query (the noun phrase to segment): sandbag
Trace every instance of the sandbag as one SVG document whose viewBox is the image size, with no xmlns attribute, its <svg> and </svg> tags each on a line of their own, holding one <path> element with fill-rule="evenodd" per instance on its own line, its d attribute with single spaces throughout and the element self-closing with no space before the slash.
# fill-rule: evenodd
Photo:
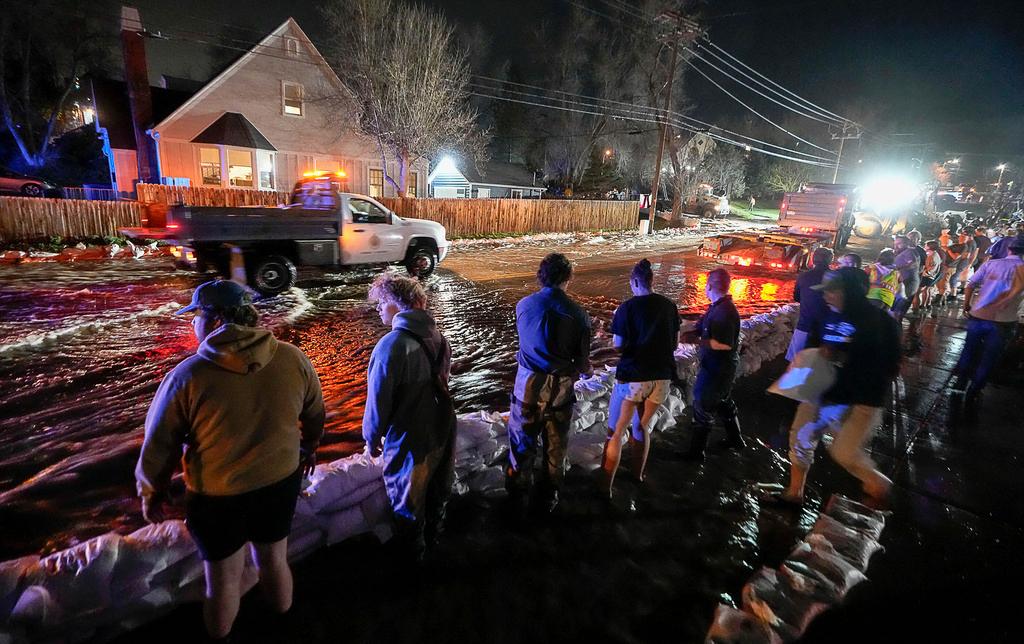
<svg viewBox="0 0 1024 644">
<path fill-rule="evenodd" d="M 40 559 L 36 554 L 0 563 L 0 624 L 5 623 L 24 589 L 26 576 L 31 570 L 37 568 Z"/>
<path fill-rule="evenodd" d="M 316 512 L 320 513 L 365 485 L 373 481 L 382 481 L 382 466 L 380 458 L 372 458 L 366 452 L 354 454 L 327 464 L 318 465 L 310 478 L 311 483 L 307 491 L 309 504 Z"/>
<path fill-rule="evenodd" d="M 317 514 L 331 514 L 356 505 L 369 496 L 380 490 L 384 490 L 384 483 L 382 478 L 373 479 L 357 488 L 349 491 L 343 495 L 324 504 L 317 510 Z M 315 503 L 315 497 L 310 497 L 311 506 Z"/>
<path fill-rule="evenodd" d="M 287 557 L 290 562 L 294 562 L 303 559 L 317 549 L 323 546 L 326 542 L 326 532 L 314 526 L 310 526 L 299 531 L 293 530 L 288 538 L 287 549 Z"/>
<path fill-rule="evenodd" d="M 781 644 L 781 640 L 776 633 L 754 615 L 720 603 L 716 609 L 712 623 L 705 638 L 705 643 L 724 644 Z"/>
<path fill-rule="evenodd" d="M 790 587 L 786 579 L 776 571 L 768 568 L 762 568 L 748 580 L 742 591 L 743 610 L 753 614 L 770 626 L 785 641 L 791 641 L 799 637 L 806 629 L 812 619 L 827 608 L 826 604 L 815 600 L 812 596 L 796 592 Z"/>
<path fill-rule="evenodd" d="M 468 482 L 469 489 L 482 495 L 487 498 L 504 498 L 507 494 L 506 485 L 506 475 L 504 467 L 497 465 L 485 468 L 470 475 Z"/>
<path fill-rule="evenodd" d="M 363 512 L 359 506 L 354 506 L 332 514 L 326 515 L 324 519 L 327 530 L 326 535 L 326 542 L 328 546 L 360 534 L 370 531 L 372 526 L 368 525 Z"/>
<path fill-rule="evenodd" d="M 56 612 L 69 619 L 76 615 L 106 607 L 111 604 L 111 580 L 122 538 L 117 533 L 107 533 L 41 559 L 26 575 L 26 583 L 43 587 L 57 607 L 56 611 L 47 610 L 45 618 L 50 618 Z"/>
<path fill-rule="evenodd" d="M 824 512 L 839 521 L 847 527 L 859 530 L 877 540 L 884 529 L 886 519 L 891 513 L 886 511 L 876 510 L 854 501 L 842 495 L 833 494 L 826 505 Z"/>
<path fill-rule="evenodd" d="M 126 603 L 147 594 L 150 590 L 154 576 L 189 556 L 198 552 L 196 546 L 183 521 L 173 520 L 155 524 L 150 524 L 122 538 L 111 581 L 112 594 L 116 603 Z"/>
<path fill-rule="evenodd" d="M 834 518 L 825 514 L 820 514 L 811 531 L 811 536 L 819 535 L 825 538 L 839 554 L 862 571 L 866 569 L 871 556 L 883 547 L 876 540 L 864 532 L 845 526 Z"/>
<path fill-rule="evenodd" d="M 818 535 L 808 535 L 807 539 L 799 543 L 783 563 L 794 570 L 814 577 L 831 585 L 837 598 L 841 600 L 852 587 L 868 579 L 862 572 L 836 552 L 827 539 Z"/>
<path fill-rule="evenodd" d="M 583 432 L 569 437 L 567 456 L 569 463 L 574 466 L 579 466 L 586 470 L 593 470 L 600 467 L 606 438 L 603 432 Z"/>
</svg>

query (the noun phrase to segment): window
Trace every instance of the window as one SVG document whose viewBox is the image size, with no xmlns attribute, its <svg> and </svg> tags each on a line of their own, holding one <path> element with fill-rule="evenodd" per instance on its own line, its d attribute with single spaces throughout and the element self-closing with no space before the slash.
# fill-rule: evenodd
<svg viewBox="0 0 1024 644">
<path fill-rule="evenodd" d="M 229 186 L 253 188 L 253 177 L 252 154 L 247 150 L 232 150 L 227 150 L 228 174 Z"/>
<path fill-rule="evenodd" d="M 376 198 L 382 198 L 384 195 L 384 174 L 382 169 L 369 169 L 369 196 Z"/>
<path fill-rule="evenodd" d="M 283 114 L 295 116 L 303 116 L 304 112 L 303 91 L 302 85 L 285 81 L 282 84 L 282 104 Z"/>
<path fill-rule="evenodd" d="M 416 197 L 418 192 L 418 173 L 412 171 L 407 178 L 406 187 L 406 197 Z"/>
<path fill-rule="evenodd" d="M 288 37 L 284 37 L 284 45 L 285 51 L 287 55 L 297 57 L 299 54 L 299 43 L 296 38 Z"/>
<path fill-rule="evenodd" d="M 491 194 L 491 188 L 478 188 L 477 191 L 477 198 L 490 198 Z"/>
<path fill-rule="evenodd" d="M 200 148 L 200 171 L 202 184 L 206 186 L 222 186 L 222 171 L 220 153 L 218 148 L 205 148 Z"/>
<path fill-rule="evenodd" d="M 518 199 L 524 198 L 523 197 L 523 190 L 521 189 L 511 189 L 511 198 Z"/>
<path fill-rule="evenodd" d="M 274 153 L 263 150 L 257 150 L 257 162 L 259 182 L 258 186 L 260 190 L 275 190 L 275 157 Z"/>
<path fill-rule="evenodd" d="M 376 224 L 385 224 L 389 223 L 388 212 L 365 199 L 349 199 L 349 204 L 352 216 L 353 223 Z"/>
<path fill-rule="evenodd" d="M 291 204 L 301 204 L 304 209 L 327 210 L 336 210 L 338 198 L 337 193 L 338 184 L 327 178 L 299 182 L 292 196 Z"/>
</svg>

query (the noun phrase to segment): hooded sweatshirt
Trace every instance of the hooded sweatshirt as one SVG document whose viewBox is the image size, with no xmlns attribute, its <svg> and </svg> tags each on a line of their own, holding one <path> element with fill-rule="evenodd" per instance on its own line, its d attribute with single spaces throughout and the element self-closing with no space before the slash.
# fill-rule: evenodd
<svg viewBox="0 0 1024 644">
<path fill-rule="evenodd" d="M 320 382 L 310 361 L 297 347 L 277 340 L 269 330 L 229 324 L 218 328 L 201 343 L 197 353 L 180 363 L 164 378 L 149 409 L 145 424 L 145 437 L 136 470 L 139 496 L 162 495 L 178 460 L 182 461 L 186 486 L 192 492 L 214 496 L 238 495 L 278 482 L 297 471 L 301 451 L 314 451 L 322 437 L 325 414 Z"/>
<path fill-rule="evenodd" d="M 440 376 L 446 383 L 450 374 L 450 347 L 438 330 L 435 322 L 427 311 L 418 308 L 397 313 L 392 322 L 392 330 L 381 339 L 372 352 L 368 368 L 368 391 L 361 432 L 368 446 L 380 446 L 383 454 L 385 486 L 396 514 L 414 520 L 421 517 L 421 509 L 417 506 L 429 474 L 414 477 L 414 466 L 422 464 L 428 454 L 443 447 L 451 437 L 440 435 L 436 424 L 438 404 L 435 394 L 430 359 L 410 332 L 422 339 L 434 357 L 441 353 Z"/>
</svg>

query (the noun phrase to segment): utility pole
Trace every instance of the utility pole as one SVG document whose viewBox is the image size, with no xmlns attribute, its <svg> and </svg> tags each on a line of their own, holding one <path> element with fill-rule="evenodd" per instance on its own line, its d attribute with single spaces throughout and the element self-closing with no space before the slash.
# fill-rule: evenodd
<svg viewBox="0 0 1024 644">
<path fill-rule="evenodd" d="M 843 122 L 842 133 L 832 133 L 832 140 L 839 140 L 839 145 L 832 183 L 836 184 L 837 182 L 845 140 L 852 139 L 860 140 L 862 132 L 858 126 L 847 122 Z M 852 134 L 847 133 L 852 130 Z"/>
<path fill-rule="evenodd" d="M 656 19 L 662 22 L 670 20 L 674 21 L 673 30 L 671 38 L 671 58 L 665 96 L 664 111 L 660 119 L 660 127 L 659 142 L 654 171 L 649 212 L 649 225 L 647 234 L 653 234 L 661 174 L 661 170 L 666 142 L 668 127 L 667 119 L 671 109 L 672 91 L 678 56 L 678 49 L 680 41 L 684 34 L 684 25 L 688 34 L 696 34 L 698 30 L 696 24 L 686 19 L 681 12 L 667 10 L 661 13 Z M 659 40 L 665 37 L 659 35 Z"/>
</svg>

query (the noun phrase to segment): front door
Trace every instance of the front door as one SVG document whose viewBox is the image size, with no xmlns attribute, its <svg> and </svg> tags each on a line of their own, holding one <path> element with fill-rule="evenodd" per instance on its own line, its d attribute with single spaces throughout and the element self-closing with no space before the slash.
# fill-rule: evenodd
<svg viewBox="0 0 1024 644">
<path fill-rule="evenodd" d="M 342 254 L 344 263 L 349 264 L 392 262 L 401 260 L 403 251 L 402 236 L 395 226 L 390 212 L 382 206 L 374 201 L 365 198 L 349 197 L 347 201 L 348 211 L 345 215 L 342 238 Z"/>
</svg>

